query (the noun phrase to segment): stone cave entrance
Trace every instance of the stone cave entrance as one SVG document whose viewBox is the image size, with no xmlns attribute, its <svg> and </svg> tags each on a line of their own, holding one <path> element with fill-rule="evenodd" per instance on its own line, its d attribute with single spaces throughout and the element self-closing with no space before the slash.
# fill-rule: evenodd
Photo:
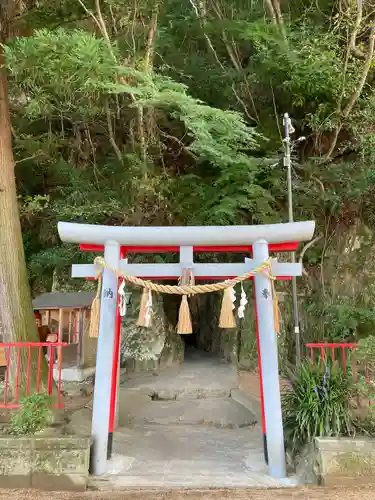
<svg viewBox="0 0 375 500">
<path fill-rule="evenodd" d="M 184 359 L 189 361 L 192 357 L 196 358 L 199 354 L 200 359 L 208 358 L 206 359 L 214 358 L 231 363 L 237 364 L 235 352 L 237 334 L 236 330 L 225 331 L 218 327 L 218 321 L 220 310 L 222 297 L 220 293 L 215 293 L 211 294 L 206 294 L 191 298 L 189 302 L 192 319 L 193 329 L 193 334 L 180 335 L 185 347 L 184 354 Z"/>
</svg>

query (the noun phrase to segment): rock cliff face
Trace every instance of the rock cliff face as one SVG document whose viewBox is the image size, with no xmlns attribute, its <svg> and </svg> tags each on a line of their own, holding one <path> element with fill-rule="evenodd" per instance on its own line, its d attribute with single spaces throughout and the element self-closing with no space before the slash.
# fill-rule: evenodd
<svg viewBox="0 0 375 500">
<path fill-rule="evenodd" d="M 128 307 L 126 315 L 122 325 L 121 366 L 128 371 L 157 370 L 166 366 L 170 366 L 182 363 L 184 358 L 184 343 L 180 336 L 176 333 L 176 329 L 177 307 L 173 307 L 174 303 L 165 305 L 165 297 L 158 294 L 153 294 L 153 319 L 151 328 L 141 328 L 136 325 L 138 318 L 141 294 L 139 289 L 132 289 L 132 303 Z"/>
<path fill-rule="evenodd" d="M 231 330 L 222 330 L 218 326 L 222 295 L 218 293 L 200 295 L 189 300 L 193 326 L 193 334 L 181 336 L 176 333 L 177 316 L 181 297 L 175 296 L 164 296 L 153 293 L 153 316 L 152 329 L 140 328 L 136 325 L 138 317 L 141 293 L 138 288 L 132 290 L 132 303 L 128 308 L 122 327 L 121 366 L 130 372 L 134 371 L 153 370 L 182 363 L 184 359 L 185 343 L 198 349 L 211 354 L 230 363 L 238 364 L 244 368 L 251 369 L 257 367 L 257 351 L 255 331 L 255 323 L 251 295 L 252 287 L 249 291 L 249 303 L 245 313 L 245 319 L 238 323 L 238 328 Z"/>
<path fill-rule="evenodd" d="M 237 347 L 239 329 L 235 329 L 223 330 L 218 327 L 222 298 L 222 293 L 212 293 L 210 294 L 204 294 L 197 297 L 192 300 L 191 308 L 193 317 L 194 329 L 194 339 L 196 348 L 209 352 L 220 358 L 230 362 L 237 363 L 238 356 Z"/>
</svg>

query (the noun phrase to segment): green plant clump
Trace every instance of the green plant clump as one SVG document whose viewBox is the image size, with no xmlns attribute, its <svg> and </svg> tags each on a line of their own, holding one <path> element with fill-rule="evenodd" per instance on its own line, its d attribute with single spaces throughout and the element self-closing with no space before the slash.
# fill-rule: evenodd
<svg viewBox="0 0 375 500">
<path fill-rule="evenodd" d="M 349 379 L 340 367 L 322 361 L 316 364 L 306 360 L 290 375 L 290 390 L 285 392 L 282 397 L 285 436 L 287 447 L 296 452 L 315 437 L 353 435 L 354 431 L 354 419 L 351 409 L 351 388 Z"/>
<path fill-rule="evenodd" d="M 44 429 L 52 420 L 52 412 L 50 409 L 52 398 L 46 394 L 42 393 L 37 393 L 37 394 L 24 398 L 21 402 L 21 407 L 19 411 L 12 419 L 10 425 L 9 433 L 13 435 L 32 435 Z"/>
<path fill-rule="evenodd" d="M 362 339 L 358 342 L 358 346 L 355 352 L 356 359 L 364 365 L 366 365 L 372 373 L 374 369 L 375 351 L 375 336 L 370 334 L 367 338 Z"/>
</svg>

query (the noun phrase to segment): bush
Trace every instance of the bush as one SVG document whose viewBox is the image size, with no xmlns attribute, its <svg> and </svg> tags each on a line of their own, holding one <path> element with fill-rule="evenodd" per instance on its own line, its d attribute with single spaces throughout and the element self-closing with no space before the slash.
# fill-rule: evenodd
<svg viewBox="0 0 375 500">
<path fill-rule="evenodd" d="M 52 419 L 52 412 L 50 409 L 52 398 L 46 394 L 43 393 L 39 393 L 23 399 L 21 402 L 21 407 L 17 414 L 12 419 L 10 425 L 9 433 L 15 435 L 32 435 L 46 427 Z"/>
<path fill-rule="evenodd" d="M 375 355 L 375 336 L 371 335 L 367 337 L 362 339 L 358 342 L 358 346 L 355 352 L 355 356 L 356 360 L 362 364 L 362 366 L 367 366 L 371 373 L 374 369 Z"/>
<path fill-rule="evenodd" d="M 354 425 L 350 402 L 351 402 L 351 388 L 350 381 L 341 368 L 322 361 L 314 364 L 310 361 L 304 361 L 294 372 L 290 373 L 290 390 L 282 394 L 283 415 L 286 446 L 296 453 L 302 446 L 311 441 L 314 437 L 352 435 L 354 431 Z"/>
</svg>

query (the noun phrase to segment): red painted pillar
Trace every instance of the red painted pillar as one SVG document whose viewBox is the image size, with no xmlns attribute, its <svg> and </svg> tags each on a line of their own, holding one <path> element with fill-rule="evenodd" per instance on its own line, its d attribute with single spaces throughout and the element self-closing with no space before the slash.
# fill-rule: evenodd
<svg viewBox="0 0 375 500">
<path fill-rule="evenodd" d="M 118 294 L 118 306 L 116 310 L 115 336 L 114 345 L 112 368 L 111 394 L 110 403 L 110 410 L 109 421 L 108 436 L 107 459 L 110 459 L 112 455 L 113 439 L 113 435 L 115 423 L 115 419 L 117 398 L 117 384 L 119 373 L 119 359 L 121 343 L 121 324 L 122 320 L 120 314 L 119 306 L 120 302 L 120 297 Z M 124 259 L 126 255 L 126 251 L 121 247 L 120 254 L 120 259 Z M 120 278 L 118 281 L 118 287 L 119 287 L 121 280 Z"/>
</svg>

